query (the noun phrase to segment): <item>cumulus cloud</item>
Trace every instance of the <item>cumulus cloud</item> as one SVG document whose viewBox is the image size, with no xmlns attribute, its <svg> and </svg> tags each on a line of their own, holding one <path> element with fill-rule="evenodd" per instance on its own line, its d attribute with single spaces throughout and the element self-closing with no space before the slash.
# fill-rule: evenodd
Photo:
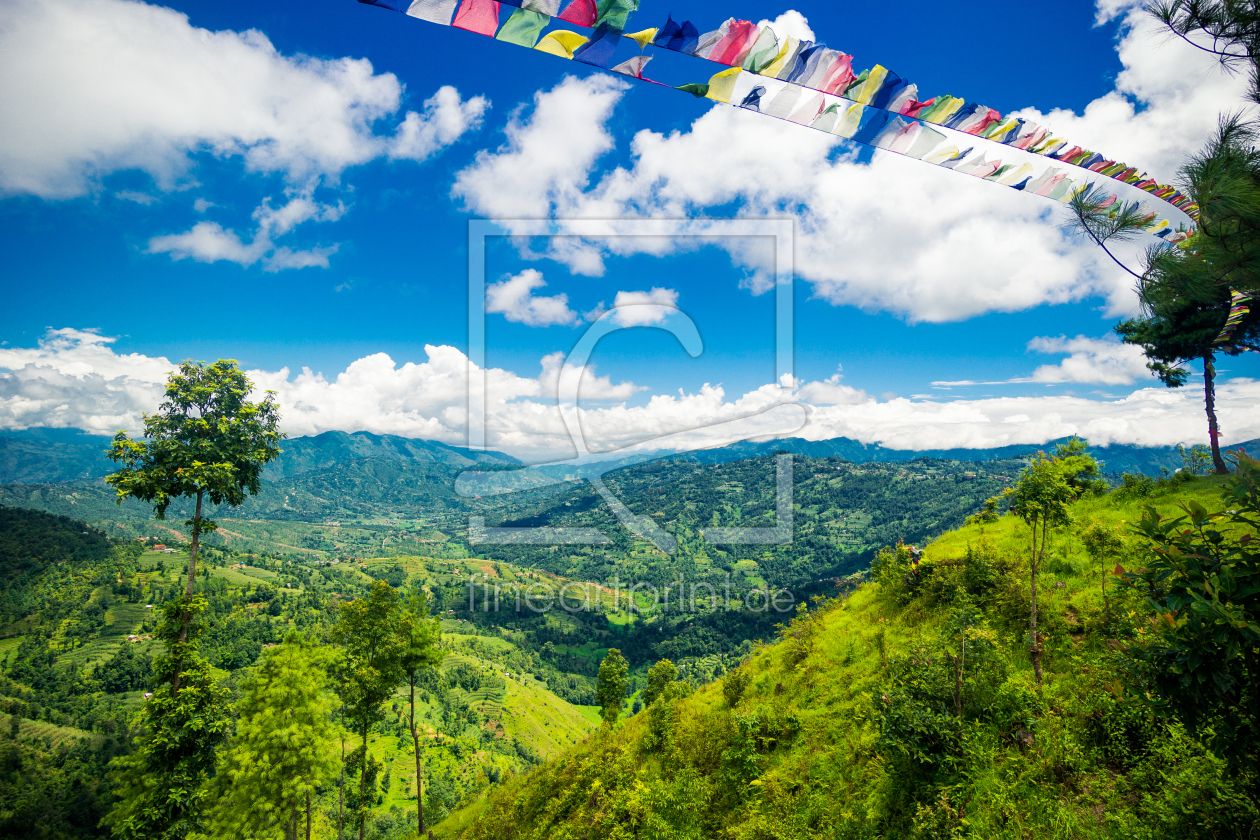
<svg viewBox="0 0 1260 840">
<path fill-rule="evenodd" d="M 155 409 L 161 397 L 166 376 L 175 366 L 165 358 L 116 353 L 110 346 L 116 339 L 89 331 L 67 328 L 49 330 L 34 348 L 0 347 L 0 428 L 19 429 L 42 426 L 58 428 L 77 428 L 108 435 L 120 428 L 136 428 L 140 413 Z"/>
<path fill-rule="evenodd" d="M 556 396 L 560 384 L 579 381 L 582 404 L 577 419 L 591 452 L 635 447 L 654 448 L 653 440 L 672 434 L 669 445 L 684 448 L 728 443 L 730 422 L 744 418 L 747 433 L 782 433 L 782 422 L 774 408 L 803 399 L 810 421 L 796 435 L 816 440 L 843 436 L 900 449 L 976 448 L 1039 443 L 1076 433 L 1097 444 L 1163 445 L 1203 441 L 1206 433 L 1200 392 L 1195 389 L 1141 388 L 1119 398 L 1098 399 L 1070 396 L 1029 396 L 941 401 L 897 398 L 880 400 L 842 385 L 838 374 L 820 382 L 777 382 L 731 397 L 718 385 L 705 384 L 696 391 L 654 395 L 638 406 L 627 401 L 643 387 L 597 375 L 591 367 L 567 366 L 559 352 L 542 358 L 540 375 L 532 378 L 501 369 L 471 370 L 467 356 L 454 347 L 429 345 L 424 361 L 399 363 L 382 352 L 359 359 L 333 378 L 308 370 L 249 371 L 257 388 L 277 391 L 285 430 L 292 435 L 311 435 L 330 430 L 367 431 L 459 443 L 466 442 L 468 377 L 487 392 L 486 444 L 534 461 L 565 457 L 573 449 Z M 51 330 L 34 348 L 0 348 L 0 428 L 65 427 L 105 434 L 121 428 L 139 430 L 141 413 L 156 409 L 171 362 L 165 358 L 115 352 L 112 339 L 80 329 Z M 1260 381 L 1235 378 L 1218 384 L 1217 407 L 1228 443 L 1260 437 L 1260 418 L 1253 409 L 1260 397 Z"/>
<path fill-rule="evenodd" d="M 417 112 L 408 112 L 397 129 L 377 125 L 398 113 L 404 90 L 395 75 L 375 73 L 369 60 L 282 55 L 260 31 L 214 32 L 192 26 L 182 13 L 132 0 L 51 0 L 39 3 L 5 3 L 0 9 L 0 73 L 7 82 L 0 90 L 0 193 L 28 193 L 50 199 L 80 196 L 95 189 L 104 173 L 126 169 L 143 169 L 165 190 L 188 178 L 193 153 L 207 150 L 219 156 L 242 156 L 248 171 L 283 174 L 294 185 L 308 184 L 312 178 L 334 179 L 347 168 L 382 156 L 423 160 L 476 124 L 487 104 L 483 98 L 462 101 L 456 91 L 444 87 Z"/>
<path fill-rule="evenodd" d="M 654 287 L 648 291 L 618 291 L 615 298 L 612 320 L 621 327 L 647 326 L 662 323 L 671 313 L 676 312 L 679 293 L 672 289 Z"/>
<path fill-rule="evenodd" d="M 783 42 L 787 37 L 792 37 L 802 40 L 816 41 L 817 37 L 803 14 L 795 10 L 787 10 L 773 20 L 762 19 L 757 26 L 762 28 L 769 26 L 774 32 L 779 41 Z"/>
<path fill-rule="evenodd" d="M 1067 354 L 1066 358 L 1057 364 L 1040 366 L 1030 375 L 995 381 L 958 380 L 932 382 L 933 386 L 945 389 L 964 386 L 1042 383 L 1049 385 L 1066 383 L 1112 385 L 1129 385 L 1136 381 L 1151 380 L 1153 375 L 1147 367 L 1147 359 L 1140 347 L 1122 343 L 1113 335 L 1096 338 L 1079 335 L 1069 340 L 1066 336 L 1050 337 L 1035 337 L 1028 342 L 1028 351 L 1050 355 Z"/>
<path fill-rule="evenodd" d="M 834 137 L 729 106 L 716 105 L 681 132 L 639 131 L 629 143 L 630 164 L 598 174 L 601 157 L 615 146 L 608 124 L 625 87 L 599 78 L 571 79 L 535 98 L 532 109 L 513 118 L 507 146 L 481 155 L 457 177 L 456 194 L 468 208 L 490 217 L 612 220 L 629 217 L 694 218 L 713 213 L 796 218 L 796 271 L 828 302 L 893 313 L 912 321 L 944 322 L 1102 296 L 1111 315 L 1130 311 L 1134 304 L 1131 279 L 1091 244 L 1071 238 L 1060 229 L 1065 211 L 1060 205 L 884 152 L 862 162 L 853 147 Z M 1215 125 L 1218 113 L 1241 105 L 1245 80 L 1223 74 L 1213 60 L 1186 43 L 1161 37 L 1144 17 L 1131 16 L 1117 47 L 1124 67 L 1113 92 L 1090 104 L 1082 114 L 1019 112 L 1086 146 L 1099 148 L 1168 179 Z M 658 237 L 557 236 L 551 254 L 579 273 L 600 274 L 605 253 L 661 253 L 695 244 Z M 749 288 L 764 292 L 770 267 L 754 251 L 733 240 L 723 245 L 737 262 L 753 270 Z M 993 147 L 1004 160 L 1023 156 L 1016 149 Z"/>
<path fill-rule="evenodd" d="M 1127 385 L 1139 380 L 1151 379 L 1152 374 L 1146 366 L 1148 360 L 1140 347 L 1122 343 L 1113 337 L 1098 339 L 1079 335 L 1072 339 L 1064 337 L 1036 337 L 1029 342 L 1028 349 L 1039 353 L 1052 354 L 1068 353 L 1068 357 L 1056 365 L 1041 365 L 1033 373 L 1029 381 L 1047 383 L 1072 383 L 1114 385 Z"/>
<path fill-rule="evenodd" d="M 842 373 L 838 368 L 836 373 L 824 380 L 803 383 L 797 390 L 797 395 L 802 399 L 814 405 L 833 405 L 854 404 L 867 401 L 869 397 L 863 390 L 854 388 L 841 383 Z"/>
<path fill-rule="evenodd" d="M 486 286 L 486 313 L 503 314 L 506 320 L 534 327 L 573 324 L 578 320 L 578 314 L 569 308 L 567 295 L 543 296 L 533 296 L 533 290 L 546 286 L 542 273 L 534 269 L 526 269 L 519 274 Z"/>
<path fill-rule="evenodd" d="M 339 201 L 336 205 L 322 204 L 313 200 L 309 191 L 293 196 L 282 206 L 273 208 L 269 198 L 253 213 L 257 225 L 250 242 L 246 243 L 232 230 L 224 228 L 216 222 L 201 221 L 184 233 L 158 236 L 149 240 L 148 253 L 168 253 L 176 260 L 190 258 L 200 262 L 230 261 L 247 267 L 261 261 L 267 271 L 311 267 L 327 267 L 329 256 L 337 250 L 337 246 L 298 250 L 275 246 L 273 238 L 286 234 L 299 224 L 308 221 L 336 221 L 346 212 L 346 206 Z"/>
</svg>

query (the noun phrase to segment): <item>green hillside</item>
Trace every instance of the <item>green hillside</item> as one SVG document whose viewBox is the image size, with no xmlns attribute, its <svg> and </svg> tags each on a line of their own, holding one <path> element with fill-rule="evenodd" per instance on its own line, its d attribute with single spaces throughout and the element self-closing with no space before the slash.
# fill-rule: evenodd
<svg viewBox="0 0 1260 840">
<path fill-rule="evenodd" d="M 1045 684 L 1038 693 L 1028 653 L 1028 526 L 1009 514 L 993 522 L 974 522 L 933 540 L 917 573 L 895 552 L 880 556 L 888 572 L 839 599 L 820 600 L 780 631 L 777 642 L 757 649 L 736 673 L 673 702 L 659 702 L 455 814 L 434 832 L 440 838 L 958 838 L 1172 838 L 1251 837 L 1257 823 L 1256 779 L 1242 766 L 1229 766 L 1178 723 L 1156 717 L 1135 686 L 1131 650 L 1156 631 L 1152 612 L 1141 594 L 1118 586 L 1112 559 L 1107 564 L 1109 611 L 1103 611 L 1103 571 L 1088 553 L 1080 535 L 1094 522 L 1121 537 L 1120 562 L 1137 568 L 1145 540 L 1130 529 L 1148 503 L 1167 515 L 1186 502 L 1219 509 L 1223 481 L 1215 477 L 1142 486 L 1074 503 L 1071 525 L 1055 533 L 1041 571 L 1040 628 L 1044 638 Z M 955 681 L 959 618 L 969 603 L 975 606 L 961 678 Z"/>
</svg>

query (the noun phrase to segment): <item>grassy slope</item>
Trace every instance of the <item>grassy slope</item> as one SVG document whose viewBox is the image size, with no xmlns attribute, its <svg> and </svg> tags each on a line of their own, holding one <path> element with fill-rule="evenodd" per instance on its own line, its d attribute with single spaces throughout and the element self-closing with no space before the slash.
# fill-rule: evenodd
<svg viewBox="0 0 1260 840">
<path fill-rule="evenodd" d="M 747 838 L 951 836 L 950 827 L 966 826 L 969 836 L 1050 838 L 1218 836 L 1204 810 L 1220 806 L 1201 779 L 1224 779 L 1219 768 L 1185 741 L 1165 732 L 1154 755 L 1125 762 L 1096 732 L 1119 718 L 1123 692 L 1105 666 L 1110 648 L 1103 633 L 1089 629 L 1101 610 L 1100 582 L 1078 540 L 1065 532 L 1055 539 L 1043 570 L 1042 621 L 1047 633 L 1045 708 L 1032 726 L 1033 742 L 1024 744 L 1009 725 L 977 724 L 956 761 L 968 770 L 949 798 L 877 746 L 876 699 L 886 689 L 889 658 L 936 639 L 945 611 L 919 599 L 902 608 L 872 583 L 816 612 L 817 633 L 810 653 L 793 666 L 786 642 L 763 648 L 745 666 L 753 678 L 737 708 L 728 708 L 718 684 L 707 685 L 679 704 L 672 745 L 649 747 L 647 714 L 634 717 L 609 735 L 595 735 L 529 775 L 517 777 L 444 822 L 434 835 L 442 838 L 713 837 Z M 1221 481 L 1204 478 L 1146 500 L 1119 502 L 1113 497 L 1081 501 L 1073 511 L 1077 523 L 1091 519 L 1120 526 L 1137 518 L 1144 503 L 1173 513 L 1179 500 L 1193 499 L 1215 508 Z M 1013 691 L 1033 685 L 1024 628 L 988 609 Z M 1027 591 L 1019 559 L 1026 554 L 1027 527 L 1009 516 L 983 529 L 1005 560 L 1015 562 L 1007 590 Z M 944 535 L 927 548 L 930 563 L 959 557 L 983 537 L 980 526 L 971 525 Z"/>
</svg>

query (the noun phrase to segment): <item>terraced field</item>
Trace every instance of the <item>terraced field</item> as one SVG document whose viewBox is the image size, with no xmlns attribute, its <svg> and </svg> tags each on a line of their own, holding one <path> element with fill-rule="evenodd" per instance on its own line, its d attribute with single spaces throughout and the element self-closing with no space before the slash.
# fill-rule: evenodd
<svg viewBox="0 0 1260 840">
<path fill-rule="evenodd" d="M 127 635 L 137 632 L 140 625 L 152 611 L 147 609 L 145 605 L 115 601 L 106 611 L 106 625 L 98 638 L 66 654 L 61 658 L 80 667 L 100 663 L 112 657 L 126 641 Z"/>
<path fill-rule="evenodd" d="M 6 638 L 0 640 L 0 667 L 7 669 L 9 663 L 9 659 L 13 657 L 14 653 L 19 647 L 24 636 L 19 635 Z"/>
<path fill-rule="evenodd" d="M 30 739 L 34 738 L 44 740 L 52 749 L 81 740 L 101 741 L 104 736 L 76 728 L 59 726 L 48 722 L 30 720 L 18 717 L 19 727 L 18 738 L 23 739 Z M 0 728 L 8 734 L 12 716 L 0 712 Z"/>
</svg>

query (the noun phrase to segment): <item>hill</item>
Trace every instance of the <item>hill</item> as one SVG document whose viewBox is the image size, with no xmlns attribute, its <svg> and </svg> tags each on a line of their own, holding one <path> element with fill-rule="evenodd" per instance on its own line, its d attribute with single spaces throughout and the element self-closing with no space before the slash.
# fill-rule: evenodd
<svg viewBox="0 0 1260 840">
<path fill-rule="evenodd" d="M 273 482 L 315 470 L 322 470 L 359 461 L 378 460 L 393 462 L 439 464 L 460 468 L 478 465 L 483 468 L 521 465 L 519 460 L 503 453 L 491 451 L 475 451 L 438 442 L 363 432 L 349 433 L 334 431 L 318 435 L 292 438 L 283 442 L 281 456 L 264 468 L 263 480 Z M 35 429 L 19 432 L 0 432 L 0 484 L 45 484 L 103 477 L 118 467 L 104 455 L 111 441 L 109 437 L 84 434 L 73 430 Z"/>
<path fill-rule="evenodd" d="M 856 463 L 911 461 L 924 458 L 963 461 L 991 461 L 1023 458 L 1040 450 L 1048 450 L 1069 439 L 1063 438 L 1038 445 L 1024 444 L 994 448 L 972 449 L 898 450 L 842 437 L 818 441 L 791 438 L 754 442 L 741 442 L 718 448 L 687 453 L 673 457 L 713 463 L 768 455 L 780 450 L 813 458 L 840 458 Z M 1116 476 L 1126 473 L 1140 473 L 1153 476 L 1160 476 L 1163 470 L 1174 471 L 1182 466 L 1182 459 L 1175 446 L 1143 447 L 1124 444 L 1113 444 L 1105 447 L 1091 446 L 1087 452 L 1102 463 L 1104 472 Z M 1240 448 L 1253 454 L 1260 452 L 1260 439 L 1229 444 L 1229 450 Z"/>
<path fill-rule="evenodd" d="M 980 449 L 896 450 L 843 437 L 817 441 L 793 438 L 741 443 L 684 453 L 661 451 L 638 453 L 603 462 L 544 465 L 536 470 L 555 479 L 578 478 L 670 457 L 702 463 L 722 463 L 766 456 L 782 451 L 813 458 L 840 458 L 855 463 L 911 461 L 922 458 L 964 461 L 987 461 L 1020 458 L 1063 441 Z M 519 459 L 501 452 L 471 450 L 434 441 L 365 432 L 330 431 L 319 435 L 290 438 L 283 443 L 281 456 L 263 469 L 263 480 L 273 483 L 307 473 L 367 460 L 422 464 L 439 464 L 454 468 L 507 468 L 523 465 Z M 46 484 L 104 477 L 117 467 L 103 456 L 111 438 L 62 429 L 35 429 L 17 432 L 0 430 L 0 484 Z M 1139 472 L 1155 476 L 1182 466 L 1176 447 L 1143 447 L 1115 444 L 1105 447 L 1091 447 L 1090 453 L 1103 462 L 1108 473 Z M 1228 448 L 1260 452 L 1260 439 L 1230 444 Z"/>
<path fill-rule="evenodd" d="M 1230 768 L 1179 724 L 1159 720 L 1132 685 L 1124 648 L 1138 643 L 1155 625 L 1142 593 L 1110 586 L 1106 610 L 1101 585 L 1106 573 L 1086 552 L 1078 529 L 1092 522 L 1122 536 L 1124 557 L 1138 558 L 1143 540 L 1126 530 L 1146 504 L 1172 514 L 1183 501 L 1218 509 L 1222 482 L 1216 477 L 1141 487 L 1075 503 L 1074 526 L 1056 535 L 1045 563 L 1040 608 L 1047 679 L 1038 692 L 1027 650 L 1027 526 L 1012 516 L 965 526 L 934 539 L 916 573 L 901 554 L 888 555 L 888 573 L 844 596 L 815 602 L 722 682 L 680 688 L 677 694 L 502 786 L 439 825 L 434 835 L 443 838 L 835 838 L 1195 838 L 1252 836 L 1259 812 L 1250 777 Z"/>
</svg>

